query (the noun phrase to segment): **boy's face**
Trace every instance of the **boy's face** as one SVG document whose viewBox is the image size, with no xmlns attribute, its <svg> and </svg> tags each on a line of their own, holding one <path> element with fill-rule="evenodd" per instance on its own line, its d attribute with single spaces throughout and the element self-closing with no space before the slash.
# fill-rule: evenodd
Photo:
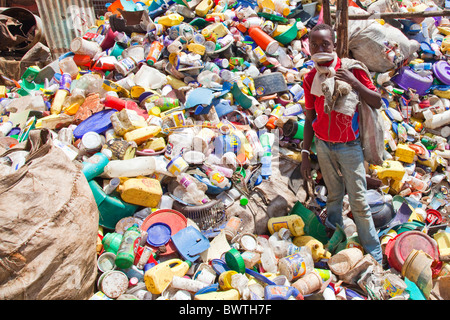
<svg viewBox="0 0 450 320">
<path fill-rule="evenodd" d="M 332 53 L 334 50 L 335 46 L 333 34 L 328 30 L 317 30 L 310 34 L 310 44 L 309 42 L 311 56 L 317 53 Z"/>
</svg>

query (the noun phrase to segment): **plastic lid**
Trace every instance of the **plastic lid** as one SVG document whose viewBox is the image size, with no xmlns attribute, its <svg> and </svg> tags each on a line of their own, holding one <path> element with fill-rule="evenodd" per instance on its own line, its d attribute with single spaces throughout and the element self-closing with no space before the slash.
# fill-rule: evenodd
<svg viewBox="0 0 450 320">
<path fill-rule="evenodd" d="M 89 117 L 83 121 L 74 129 L 73 134 L 76 139 L 80 139 L 86 133 L 90 131 L 96 132 L 96 133 L 100 134 L 111 128 L 112 128 L 111 115 L 118 111 L 114 109 L 106 109 L 93 114 Z"/>
<path fill-rule="evenodd" d="M 240 273 L 245 273 L 245 263 L 242 257 L 237 249 L 233 248 L 232 249 L 226 252 L 225 255 L 225 259 L 227 266 L 231 269 L 236 271 Z"/>
<path fill-rule="evenodd" d="M 248 204 L 248 199 L 246 197 L 242 196 L 241 196 L 240 200 L 240 204 L 244 206 Z"/>
<path fill-rule="evenodd" d="M 230 270 L 226 263 L 221 259 L 219 259 L 215 258 L 217 259 L 212 259 L 210 262 L 211 266 L 216 273 L 218 275 L 219 275 L 224 272 Z"/>
<path fill-rule="evenodd" d="M 161 222 L 159 222 L 152 224 L 147 230 L 148 235 L 147 238 L 147 242 L 151 245 L 157 247 L 164 245 L 170 240 L 171 236 L 171 230 L 170 226 L 166 224 Z"/>
<path fill-rule="evenodd" d="M 91 132 L 89 132 L 85 133 L 82 137 L 82 143 L 88 150 L 95 149 L 101 147 L 101 142 L 102 142 L 101 138 L 98 133 L 89 131 Z"/>
<path fill-rule="evenodd" d="M 202 164 L 205 160 L 205 154 L 199 151 L 191 150 L 191 151 L 184 152 L 182 156 L 185 161 L 190 164 Z"/>
<path fill-rule="evenodd" d="M 433 71 L 437 79 L 446 85 L 450 85 L 450 64 L 446 61 L 444 59 L 433 64 Z"/>
</svg>

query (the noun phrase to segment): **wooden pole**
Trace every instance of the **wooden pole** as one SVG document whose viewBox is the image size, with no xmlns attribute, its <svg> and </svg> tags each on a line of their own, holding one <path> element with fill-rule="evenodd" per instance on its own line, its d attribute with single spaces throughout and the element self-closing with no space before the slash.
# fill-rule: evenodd
<svg viewBox="0 0 450 320">
<path fill-rule="evenodd" d="M 329 0 L 324 0 L 322 1 L 323 15 L 323 22 L 326 24 L 331 26 L 331 19 L 330 4 Z"/>
<path fill-rule="evenodd" d="M 406 19 L 411 18 L 418 18 L 446 16 L 450 16 L 450 9 L 444 9 L 446 10 L 438 11 L 412 12 L 388 12 L 378 13 L 356 14 L 348 15 L 348 20 L 358 20 L 377 19 L 402 18 Z M 331 17 L 336 18 L 338 14 L 331 14 Z"/>
<path fill-rule="evenodd" d="M 338 0 L 336 8 L 336 21 L 337 41 L 337 45 L 336 52 L 340 58 L 344 58 L 348 57 L 349 52 L 348 47 L 348 0 Z"/>
</svg>

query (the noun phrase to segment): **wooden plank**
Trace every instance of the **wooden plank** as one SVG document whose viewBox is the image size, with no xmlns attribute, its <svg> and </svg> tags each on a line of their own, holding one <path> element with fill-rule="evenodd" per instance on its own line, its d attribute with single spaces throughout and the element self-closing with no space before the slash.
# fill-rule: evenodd
<svg viewBox="0 0 450 320">
<path fill-rule="evenodd" d="M 336 10 L 337 14 L 336 15 L 337 19 L 336 20 L 337 44 L 336 51 L 339 57 L 342 58 L 348 57 L 348 1 L 338 1 L 337 3 Z"/>
<path fill-rule="evenodd" d="M 450 12 L 449 8 L 444 10 L 438 11 L 414 12 L 390 12 L 376 13 L 358 14 L 354 14 L 348 15 L 348 20 L 357 20 L 378 19 L 386 19 L 393 18 L 391 19 L 400 18 L 408 19 L 411 18 L 420 18 L 446 16 L 450 16 Z M 331 15 L 332 19 L 337 17 L 337 13 L 332 13 Z"/>
<path fill-rule="evenodd" d="M 322 1 L 323 15 L 323 22 L 326 24 L 331 25 L 332 22 L 331 21 L 330 3 L 330 1 L 328 0 L 324 0 Z"/>
</svg>

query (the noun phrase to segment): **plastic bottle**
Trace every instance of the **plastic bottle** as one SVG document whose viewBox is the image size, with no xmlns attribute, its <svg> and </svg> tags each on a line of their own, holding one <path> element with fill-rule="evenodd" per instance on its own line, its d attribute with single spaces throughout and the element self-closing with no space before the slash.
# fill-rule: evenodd
<svg viewBox="0 0 450 320">
<path fill-rule="evenodd" d="M 177 182 L 184 187 L 186 191 L 194 201 L 198 204 L 203 204 L 209 201 L 208 200 L 208 199 L 204 192 L 199 189 L 193 179 L 195 179 L 193 177 L 188 174 L 184 173 L 182 173 L 177 176 Z"/>
<path fill-rule="evenodd" d="M 221 172 L 216 169 L 212 169 L 204 165 L 202 167 L 209 179 L 212 185 L 216 186 L 223 189 L 224 188 L 230 186 L 230 182 Z"/>
<path fill-rule="evenodd" d="M 217 88 L 222 87 L 221 83 L 221 79 L 220 76 L 211 71 L 207 70 L 205 70 L 200 73 L 197 78 L 197 81 L 201 84 L 206 87 L 212 88 L 216 87 Z"/>
<path fill-rule="evenodd" d="M 163 44 L 162 44 L 158 41 L 154 41 L 151 45 L 146 59 L 148 64 L 151 66 L 153 66 L 159 59 L 164 48 Z"/>
<path fill-rule="evenodd" d="M 389 81 L 390 81 L 391 77 L 388 71 L 384 73 L 376 73 L 375 77 L 377 84 L 381 86 L 385 83 Z"/>
<path fill-rule="evenodd" d="M 155 161 L 152 156 L 140 156 L 131 159 L 123 160 L 112 160 L 105 166 L 104 170 L 104 174 L 107 178 L 124 177 L 136 177 L 141 175 L 145 176 L 153 174 L 156 166 Z"/>
<path fill-rule="evenodd" d="M 288 256 L 284 257 L 278 261 L 278 269 L 281 274 L 286 276 L 289 281 L 294 281 L 298 279 L 308 273 L 314 270 L 314 261 L 309 247 L 301 247 L 300 251 Z"/>
<path fill-rule="evenodd" d="M 304 299 L 299 290 L 294 287 L 290 286 L 274 285 L 267 285 L 264 289 L 264 299 L 267 300 L 289 300 L 293 298 L 297 300 L 302 300 Z"/>
<path fill-rule="evenodd" d="M 271 176 L 272 172 L 271 166 L 272 162 L 272 155 L 271 148 L 270 135 L 269 133 L 265 133 L 260 136 L 260 141 L 264 151 L 260 161 L 262 164 L 261 173 L 262 177 L 266 179 Z"/>
<path fill-rule="evenodd" d="M 62 109 L 66 114 L 72 115 L 76 114 L 76 113 L 85 100 L 85 90 L 78 88 L 74 88 L 71 93 L 69 97 L 65 100 L 63 104 Z"/>
<path fill-rule="evenodd" d="M 412 64 L 411 67 L 415 72 L 422 76 L 426 76 L 432 74 L 432 68 L 433 64 L 431 63 L 415 63 L 417 64 Z"/>
<path fill-rule="evenodd" d="M 293 66 L 293 62 L 291 58 L 287 55 L 284 48 L 280 47 L 277 50 L 278 60 L 284 68 L 292 68 Z"/>
<path fill-rule="evenodd" d="M 125 232 L 123 236 L 122 241 L 116 255 L 115 264 L 121 269 L 125 269 L 129 268 L 133 265 L 137 251 L 140 242 L 140 238 L 141 234 L 139 230 L 139 225 L 135 224 L 128 228 Z"/>
<path fill-rule="evenodd" d="M 304 112 L 300 104 L 299 103 L 295 103 L 297 104 L 288 105 L 284 111 L 283 116 L 296 116 Z"/>
<path fill-rule="evenodd" d="M 277 128 L 274 122 L 283 115 L 285 109 L 286 108 L 281 105 L 276 105 L 272 111 L 270 115 L 269 119 L 266 125 L 266 127 L 270 130 Z"/>
<path fill-rule="evenodd" d="M 427 190 L 428 186 L 428 184 L 423 180 L 413 176 L 408 176 L 406 180 L 407 183 L 416 190 L 421 192 L 425 192 Z"/>
<path fill-rule="evenodd" d="M 179 25 L 184 19 L 184 17 L 177 13 L 173 13 L 167 15 L 158 17 L 155 22 L 162 25 L 166 27 L 171 27 L 177 25 Z"/>
<path fill-rule="evenodd" d="M 104 153 L 98 152 L 93 155 L 81 164 L 83 165 L 82 171 L 84 174 L 87 180 L 89 181 L 101 174 L 104 170 L 104 167 L 109 163 L 109 159 Z"/>
<path fill-rule="evenodd" d="M 246 132 L 246 135 L 245 135 L 251 146 L 253 150 L 253 153 L 259 157 L 263 155 L 264 150 L 258 137 L 256 132 L 253 130 L 251 129 Z"/>
<path fill-rule="evenodd" d="M 194 292 L 194 293 L 207 286 L 207 284 L 203 282 L 200 281 L 187 278 L 178 276 L 174 276 L 171 283 L 171 287 L 182 290 L 186 290 L 190 292 Z"/>
<path fill-rule="evenodd" d="M 64 73 L 61 78 L 59 89 L 56 93 L 51 106 L 51 114 L 58 114 L 61 112 L 64 101 L 70 92 L 70 88 L 72 80 L 71 75 L 67 73 Z"/>
<path fill-rule="evenodd" d="M 75 62 L 73 57 L 67 57 L 59 61 L 59 67 L 62 73 L 67 73 L 71 75 L 72 80 L 75 80 L 79 72 L 79 70 L 77 65 Z"/>
<path fill-rule="evenodd" d="M 105 186 L 103 190 L 104 190 L 105 194 L 109 195 L 110 194 L 115 191 L 120 184 L 120 179 L 118 178 L 114 178 L 109 181 L 108 185 Z"/>
<path fill-rule="evenodd" d="M 13 126 L 13 122 L 9 121 L 7 121 L 0 124 L 0 137 L 4 137 L 8 135 L 8 133 L 12 130 Z"/>
<path fill-rule="evenodd" d="M 278 233 L 273 233 L 269 238 L 269 243 L 276 257 L 279 258 L 285 257 L 288 253 L 289 245 L 293 243 L 292 242 L 288 240 L 282 239 L 279 237 Z"/>
<path fill-rule="evenodd" d="M 103 247 L 105 251 L 106 252 L 110 252 L 115 254 L 116 255 L 122 241 L 124 235 L 114 232 L 110 233 L 108 233 L 103 237 L 102 242 Z"/>
<path fill-rule="evenodd" d="M 261 264 L 263 268 L 266 272 L 275 273 L 278 271 L 277 264 L 277 260 L 275 255 L 270 245 L 268 240 L 262 237 L 258 237 L 257 240 L 258 244 L 262 249 L 263 250 L 261 254 Z"/>
</svg>

